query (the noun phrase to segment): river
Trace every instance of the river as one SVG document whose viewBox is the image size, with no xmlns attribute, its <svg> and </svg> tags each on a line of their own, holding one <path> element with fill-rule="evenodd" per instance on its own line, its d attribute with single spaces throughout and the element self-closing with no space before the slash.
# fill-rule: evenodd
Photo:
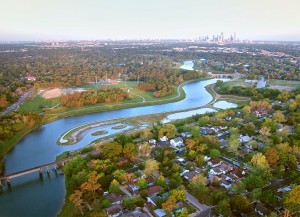
<svg viewBox="0 0 300 217">
<path fill-rule="evenodd" d="M 8 174 L 33 167 L 49 163 L 55 161 L 56 156 L 66 151 L 75 150 L 87 145 L 87 141 L 83 140 L 71 146 L 60 146 L 56 144 L 57 139 L 66 131 L 79 125 L 97 121 L 102 121 L 120 118 L 125 118 L 143 115 L 174 111 L 199 107 L 208 103 L 212 100 L 212 96 L 203 88 L 208 85 L 216 82 L 216 78 L 210 80 L 200 81 L 184 85 L 183 88 L 186 94 L 186 98 L 178 102 L 149 106 L 125 109 L 95 113 L 65 118 L 46 124 L 26 135 L 5 158 L 5 168 L 4 173 Z M 0 216 L 53 216 L 57 215 L 63 203 L 65 194 L 64 175 L 55 175 L 53 172 L 49 177 L 46 173 L 41 181 L 37 172 L 29 175 L 13 179 L 11 191 L 5 188 L 0 194 Z"/>
</svg>

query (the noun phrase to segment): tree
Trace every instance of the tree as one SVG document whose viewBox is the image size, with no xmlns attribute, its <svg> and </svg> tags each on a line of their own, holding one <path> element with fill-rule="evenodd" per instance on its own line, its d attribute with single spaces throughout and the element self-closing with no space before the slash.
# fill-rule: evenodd
<svg viewBox="0 0 300 217">
<path fill-rule="evenodd" d="M 286 120 L 285 116 L 282 111 L 279 110 L 277 111 L 273 114 L 273 119 L 275 122 L 282 123 L 286 122 Z"/>
<path fill-rule="evenodd" d="M 73 194 L 71 195 L 70 195 L 69 199 L 75 206 L 77 208 L 80 210 L 81 214 L 83 214 L 82 208 L 83 210 L 83 204 L 82 206 L 83 201 L 82 197 L 83 193 L 79 190 L 75 190 Z"/>
<path fill-rule="evenodd" d="M 300 185 L 295 185 L 297 186 L 294 186 L 291 190 L 286 196 L 284 200 L 285 205 L 290 209 L 295 209 L 300 210 Z"/>
<path fill-rule="evenodd" d="M 220 151 L 216 149 L 212 149 L 210 152 L 210 157 L 213 159 L 221 157 L 221 152 Z"/>
<path fill-rule="evenodd" d="M 138 150 L 137 145 L 136 145 L 132 143 L 129 143 L 125 145 L 123 151 L 124 157 L 128 159 L 129 161 L 133 161 L 137 155 L 138 154 Z"/>
<path fill-rule="evenodd" d="M 176 200 L 179 201 L 185 201 L 186 197 L 185 191 L 184 187 L 180 187 L 182 188 L 172 190 L 171 193 L 171 195 L 175 196 Z"/>
<path fill-rule="evenodd" d="M 230 198 L 230 202 L 232 210 L 236 210 L 239 214 L 242 213 L 246 213 L 250 211 L 250 204 L 248 200 L 245 196 L 239 195 L 235 195 Z"/>
<path fill-rule="evenodd" d="M 148 128 L 147 128 L 143 130 L 140 136 L 142 139 L 148 139 L 154 135 L 152 134 L 150 129 Z"/>
<path fill-rule="evenodd" d="M 268 163 L 269 164 L 271 168 L 276 168 L 278 166 L 279 160 L 280 159 L 278 154 L 275 148 L 271 148 L 267 150 L 265 155 Z"/>
<path fill-rule="evenodd" d="M 204 117 L 200 117 L 198 121 L 199 123 L 199 125 L 200 127 L 205 126 L 205 125 L 210 123 L 210 118 L 207 116 L 202 116 Z"/>
<path fill-rule="evenodd" d="M 146 176 L 150 176 L 154 174 L 154 173 L 158 173 L 159 169 L 159 164 L 156 160 L 150 159 L 148 159 L 147 161 L 146 159 L 144 172 Z"/>
<path fill-rule="evenodd" d="M 161 175 L 157 178 L 156 183 L 157 185 L 164 186 L 165 184 L 165 179 L 163 175 Z"/>
<path fill-rule="evenodd" d="M 168 213 L 166 214 L 170 215 L 173 209 L 178 207 L 176 198 L 174 195 L 170 195 L 166 202 L 162 204 L 162 209 L 163 209 Z"/>
<path fill-rule="evenodd" d="M 129 210 L 134 210 L 135 206 L 133 199 L 127 197 L 123 199 L 122 202 L 122 206 L 123 206 Z"/>
<path fill-rule="evenodd" d="M 238 147 L 240 146 L 240 141 L 239 137 L 238 130 L 237 128 L 230 128 L 230 137 L 228 141 L 228 145 L 229 145 L 228 147 L 229 151 L 235 153 L 233 154 L 237 154 Z"/>
<path fill-rule="evenodd" d="M 139 152 L 141 155 L 146 157 L 150 155 L 151 151 L 151 147 L 150 147 L 149 143 L 145 143 L 139 146 Z"/>
<path fill-rule="evenodd" d="M 174 137 L 176 132 L 176 128 L 175 125 L 171 124 L 167 124 L 164 126 L 159 130 L 158 137 L 161 138 L 164 136 L 166 136 L 168 138 L 172 138 Z"/>
<path fill-rule="evenodd" d="M 227 199 L 227 195 L 226 192 L 219 190 L 214 190 L 211 195 L 212 195 L 213 200 L 214 204 L 217 204 L 221 201 Z"/>
<path fill-rule="evenodd" d="M 216 214 L 224 216 L 231 216 L 232 214 L 231 215 L 231 210 L 230 203 L 226 200 L 222 200 L 218 202 L 216 209 Z"/>
<path fill-rule="evenodd" d="M 269 166 L 267 159 L 266 161 L 266 156 L 259 152 L 260 153 L 255 154 L 252 158 L 251 161 L 254 167 L 262 169 L 266 169 L 270 167 Z"/>
<path fill-rule="evenodd" d="M 116 193 L 120 191 L 120 185 L 118 181 L 114 179 L 110 184 L 109 188 L 109 192 L 114 193 Z"/>
<path fill-rule="evenodd" d="M 185 142 L 186 147 L 189 149 L 193 149 L 196 144 L 195 140 L 191 139 L 186 139 Z"/>
<path fill-rule="evenodd" d="M 207 183 L 207 177 L 205 177 L 203 173 L 200 173 L 193 177 L 191 183 L 197 186 L 205 186 Z"/>
<path fill-rule="evenodd" d="M 103 154 L 106 159 L 117 160 L 118 160 L 122 153 L 122 145 L 116 142 L 111 142 L 113 143 L 109 143 L 101 146 L 101 149 Z"/>
<path fill-rule="evenodd" d="M 147 187 L 147 182 L 144 178 L 142 178 L 140 179 L 136 182 L 136 184 L 140 189 Z"/>
</svg>

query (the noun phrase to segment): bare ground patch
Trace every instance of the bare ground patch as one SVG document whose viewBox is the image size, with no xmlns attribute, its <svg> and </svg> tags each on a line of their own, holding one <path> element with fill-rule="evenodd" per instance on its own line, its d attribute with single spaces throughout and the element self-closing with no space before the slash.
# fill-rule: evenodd
<svg viewBox="0 0 300 217">
<path fill-rule="evenodd" d="M 60 88 L 55 88 L 53 89 L 41 91 L 42 98 L 43 96 L 46 99 L 56 98 L 59 97 L 64 94 L 64 91 Z"/>
</svg>

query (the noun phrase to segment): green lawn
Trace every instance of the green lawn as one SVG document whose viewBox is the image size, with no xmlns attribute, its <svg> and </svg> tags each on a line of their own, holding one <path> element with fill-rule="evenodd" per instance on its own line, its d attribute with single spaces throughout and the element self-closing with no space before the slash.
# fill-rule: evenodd
<svg viewBox="0 0 300 217">
<path fill-rule="evenodd" d="M 257 84 L 249 83 L 245 83 L 245 81 L 244 83 L 245 79 L 236 79 L 238 80 L 227 81 L 229 82 L 224 82 L 225 84 L 225 86 L 229 86 L 232 87 L 237 86 L 250 87 L 254 87 L 252 86 Z"/>
<path fill-rule="evenodd" d="M 300 81 L 293 81 L 289 80 L 287 81 L 283 80 L 279 80 L 273 79 L 272 80 L 268 80 L 267 83 L 267 85 L 274 86 L 286 86 L 294 88 L 300 88 Z"/>
<path fill-rule="evenodd" d="M 93 89 L 110 88 L 124 88 L 133 87 L 137 85 L 137 82 L 135 81 L 121 81 L 116 84 L 112 85 L 97 85 L 97 86 L 94 84 L 87 84 L 80 86 L 83 88 Z"/>
<path fill-rule="evenodd" d="M 18 110 L 22 112 L 25 111 L 31 111 L 42 112 L 42 107 L 46 107 L 51 108 L 59 103 L 59 98 L 47 99 L 46 99 L 41 96 L 37 94 L 34 95 L 28 99 L 22 104 Z"/>
</svg>

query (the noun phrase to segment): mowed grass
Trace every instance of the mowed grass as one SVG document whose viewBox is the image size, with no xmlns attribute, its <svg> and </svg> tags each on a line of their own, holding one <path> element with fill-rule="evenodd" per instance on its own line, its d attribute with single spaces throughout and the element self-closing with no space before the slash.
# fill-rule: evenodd
<svg viewBox="0 0 300 217">
<path fill-rule="evenodd" d="M 174 93 L 171 95 L 159 98 L 153 96 L 153 92 L 143 91 L 135 88 L 130 90 L 130 92 L 131 92 L 140 96 L 144 98 L 146 102 L 149 101 L 160 101 L 164 100 L 171 99 L 177 96 L 178 92 L 177 94 L 177 87 L 173 87 L 174 89 Z"/>
<path fill-rule="evenodd" d="M 99 84 L 98 85 L 92 84 L 87 84 L 80 86 L 83 88 L 91 89 L 95 89 L 112 88 L 124 88 L 133 87 L 137 86 L 137 82 L 135 81 L 121 81 L 116 84 L 107 84 L 103 85 Z"/>
<path fill-rule="evenodd" d="M 282 80 L 270 79 L 272 80 L 268 80 L 267 83 L 267 85 L 274 86 L 286 86 L 294 88 L 300 88 L 300 81 Z"/>
<path fill-rule="evenodd" d="M 225 86 L 233 87 L 237 86 L 248 87 L 250 88 L 256 85 L 256 83 L 248 83 L 245 82 L 244 83 L 245 79 L 236 79 L 238 80 L 233 80 L 226 82 L 224 82 Z"/>
<path fill-rule="evenodd" d="M 59 103 L 59 98 L 46 99 L 41 96 L 37 94 L 34 94 L 33 96 L 29 98 L 20 106 L 18 110 L 22 112 L 29 111 L 42 112 L 42 108 L 45 107 L 51 108 Z"/>
</svg>

